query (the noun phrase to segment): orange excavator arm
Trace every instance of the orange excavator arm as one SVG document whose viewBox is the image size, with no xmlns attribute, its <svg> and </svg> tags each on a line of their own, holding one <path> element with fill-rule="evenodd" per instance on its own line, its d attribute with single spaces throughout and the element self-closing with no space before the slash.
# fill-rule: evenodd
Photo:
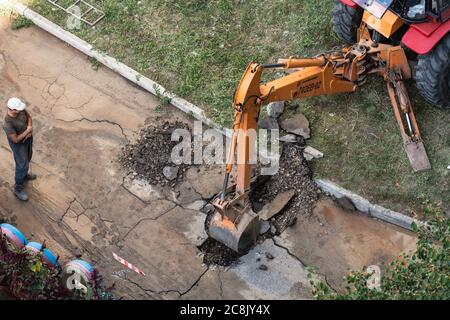
<svg viewBox="0 0 450 320">
<path fill-rule="evenodd" d="M 234 157 L 237 147 L 237 176 L 236 189 L 238 194 L 243 194 L 248 190 L 251 176 L 251 168 L 249 162 L 254 146 L 251 135 L 245 134 L 251 130 L 256 130 L 261 105 L 276 101 L 284 101 L 319 95 L 350 92 L 354 92 L 357 87 L 353 82 L 343 79 L 341 75 L 336 75 L 336 69 L 337 61 L 330 61 L 323 57 L 315 58 L 297 59 L 291 58 L 282 63 L 270 65 L 262 65 L 253 63 L 248 66 L 242 78 L 234 97 L 233 105 L 235 110 L 232 142 L 226 168 L 227 176 L 232 172 Z M 281 78 L 261 85 L 261 77 L 264 70 L 275 67 L 289 69 L 301 69 Z M 241 133 L 242 138 L 238 139 Z"/>
<path fill-rule="evenodd" d="M 402 80 L 411 78 L 411 71 L 405 53 L 401 47 L 373 42 L 367 28 L 363 23 L 359 31 L 359 43 L 348 47 L 312 58 L 299 59 L 295 58 L 284 59 L 275 64 L 261 64 L 251 63 L 247 68 L 236 91 L 233 102 L 234 111 L 233 136 L 226 167 L 223 191 L 214 201 L 216 211 L 209 223 L 208 234 L 237 252 L 243 252 L 254 243 L 259 232 L 259 218 L 252 210 L 248 196 L 252 173 L 251 159 L 255 154 L 257 124 L 261 105 L 276 101 L 288 101 L 308 97 L 330 94 L 354 92 L 359 85 L 363 84 L 368 74 L 379 74 L 388 82 L 388 91 L 404 143 L 404 147 L 414 171 L 429 170 L 430 165 L 408 95 Z M 288 74 L 278 79 L 265 83 L 261 82 L 263 71 L 272 68 L 284 69 Z M 236 152 L 237 154 L 237 176 L 235 186 L 228 187 L 229 177 L 232 172 Z M 254 130 L 254 134 L 248 133 Z"/>
</svg>

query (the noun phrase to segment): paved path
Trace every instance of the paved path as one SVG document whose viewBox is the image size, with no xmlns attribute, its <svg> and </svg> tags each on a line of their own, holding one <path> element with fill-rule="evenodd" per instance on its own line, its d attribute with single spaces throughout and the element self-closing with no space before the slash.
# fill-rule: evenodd
<svg viewBox="0 0 450 320">
<path fill-rule="evenodd" d="M 100 269 L 108 285 L 116 283 L 115 296 L 133 299 L 307 299 L 311 298 L 306 268 L 302 262 L 317 263 L 317 257 L 308 252 L 310 259 L 302 260 L 303 250 L 316 250 L 315 234 L 309 233 L 308 238 L 292 229 L 283 236 L 257 246 L 232 269 L 217 268 L 204 266 L 197 247 L 205 238 L 203 227 L 205 216 L 200 211 L 187 209 L 193 202 L 210 197 L 221 189 L 222 167 L 202 167 L 200 174 L 193 167 L 182 185 L 175 190 L 161 189 L 127 178 L 116 160 L 127 141 L 136 139 L 137 132 L 145 125 L 158 123 L 167 118 L 190 122 L 190 118 L 173 108 L 158 108 L 159 101 L 106 68 L 94 70 L 86 57 L 35 27 L 12 32 L 5 18 L 0 18 L 0 99 L 2 106 L 10 96 L 20 96 L 29 104 L 34 120 L 35 147 L 32 169 L 40 178 L 27 186 L 32 198 L 26 203 L 19 202 L 11 192 L 14 163 L 4 134 L 0 133 L 0 213 L 15 221 L 20 230 L 34 241 L 46 240 L 50 249 L 60 254 L 62 262 L 72 259 L 78 254 Z M 395 242 L 387 252 L 382 245 L 373 250 L 368 245 L 363 248 L 376 264 L 381 251 L 385 260 L 411 247 L 414 238 L 383 223 L 386 233 L 401 234 L 405 242 Z M 327 273 L 329 277 L 336 278 L 349 268 L 363 266 L 349 259 L 336 272 L 332 267 L 336 259 L 327 260 L 327 250 L 316 253 L 321 260 L 317 274 Z M 144 277 L 125 269 L 112 258 L 113 251 L 146 272 Z M 265 252 L 271 252 L 275 259 L 265 262 Z M 385 237 L 374 232 L 371 236 L 374 242 Z M 258 270 L 261 260 L 269 267 L 267 271 Z M 352 242 L 351 250 L 358 250 L 358 242 Z M 0 109 L 0 120 L 4 117 L 5 107 Z M 345 241 L 339 250 L 346 251 Z M 358 217 L 375 223 L 380 224 L 365 217 Z M 305 220 L 303 228 L 307 228 L 309 222 Z"/>
</svg>

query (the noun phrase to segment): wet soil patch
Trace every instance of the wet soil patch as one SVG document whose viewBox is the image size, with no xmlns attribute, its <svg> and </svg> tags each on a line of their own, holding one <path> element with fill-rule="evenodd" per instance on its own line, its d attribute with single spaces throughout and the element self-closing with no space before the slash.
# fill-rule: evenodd
<svg viewBox="0 0 450 320">
<path fill-rule="evenodd" d="M 284 143 L 280 161 L 280 167 L 278 173 L 272 176 L 258 176 L 259 183 L 256 183 L 256 187 L 251 191 L 250 198 L 252 202 L 253 210 L 256 212 L 260 211 L 263 206 L 274 200 L 277 195 L 285 191 L 294 190 L 295 194 L 288 204 L 276 215 L 270 220 L 271 224 L 277 229 L 268 233 L 275 234 L 280 234 L 288 227 L 296 223 L 297 215 L 310 215 L 315 204 L 321 196 L 320 190 L 313 180 L 312 172 L 308 164 L 303 155 L 304 148 L 301 144 L 293 143 Z"/>
<path fill-rule="evenodd" d="M 227 247 L 221 243 L 209 237 L 199 248 L 202 253 L 204 254 L 203 261 L 206 265 L 230 266 L 242 256 L 231 249 Z"/>
<path fill-rule="evenodd" d="M 123 149 L 119 161 L 129 174 L 136 178 L 140 178 L 154 185 L 167 186 L 173 187 L 183 180 L 184 175 L 186 171 L 192 165 L 184 164 L 174 164 L 171 159 L 172 149 L 181 142 L 181 137 L 179 141 L 171 141 L 173 131 L 177 129 L 185 129 L 191 132 L 190 127 L 185 123 L 177 121 L 173 122 L 167 121 L 158 127 L 150 126 L 145 128 L 140 131 L 138 139 L 135 143 L 126 145 Z M 193 159 L 193 153 L 190 158 Z"/>
</svg>

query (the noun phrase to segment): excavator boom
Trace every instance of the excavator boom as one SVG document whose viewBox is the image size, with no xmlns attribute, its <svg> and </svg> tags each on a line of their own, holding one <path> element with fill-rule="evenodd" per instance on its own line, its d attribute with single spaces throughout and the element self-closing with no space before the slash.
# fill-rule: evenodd
<svg viewBox="0 0 450 320">
<path fill-rule="evenodd" d="M 259 114 L 261 105 L 277 101 L 286 101 L 321 95 L 353 92 L 364 83 L 368 74 L 380 74 L 387 82 L 388 90 L 404 143 L 404 147 L 414 171 L 421 171 L 429 169 L 430 165 L 413 111 L 403 80 L 411 77 L 411 71 L 405 53 L 401 47 L 373 42 L 366 26 L 363 24 L 359 31 L 360 38 L 358 44 L 312 58 L 296 58 L 282 59 L 277 63 L 264 65 L 252 63 L 247 67 L 234 96 L 233 106 L 235 111 L 234 118 L 232 143 L 227 162 L 223 191 L 214 201 L 216 211 L 210 221 L 207 231 L 210 236 L 238 252 L 244 252 L 254 244 L 259 233 L 259 219 L 257 214 L 253 212 L 248 195 L 252 176 L 251 158 L 255 154 L 256 134 L 248 134 L 252 131 L 256 132 Z M 263 70 L 270 68 L 284 69 L 288 74 L 278 79 L 265 83 L 261 83 Z M 237 153 L 237 172 L 236 185 L 228 186 L 229 177 L 232 171 L 236 151 Z"/>
</svg>

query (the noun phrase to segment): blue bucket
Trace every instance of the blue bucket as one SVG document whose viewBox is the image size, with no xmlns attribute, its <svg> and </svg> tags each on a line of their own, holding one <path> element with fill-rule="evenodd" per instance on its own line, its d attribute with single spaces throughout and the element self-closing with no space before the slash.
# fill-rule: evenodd
<svg viewBox="0 0 450 320">
<path fill-rule="evenodd" d="M 48 249 L 46 247 L 43 251 L 43 260 L 51 267 L 60 267 L 57 256 L 52 252 Z M 37 254 L 38 253 L 42 251 L 42 244 L 35 242 L 31 242 L 27 244 L 26 249 L 33 253 Z"/>
</svg>

